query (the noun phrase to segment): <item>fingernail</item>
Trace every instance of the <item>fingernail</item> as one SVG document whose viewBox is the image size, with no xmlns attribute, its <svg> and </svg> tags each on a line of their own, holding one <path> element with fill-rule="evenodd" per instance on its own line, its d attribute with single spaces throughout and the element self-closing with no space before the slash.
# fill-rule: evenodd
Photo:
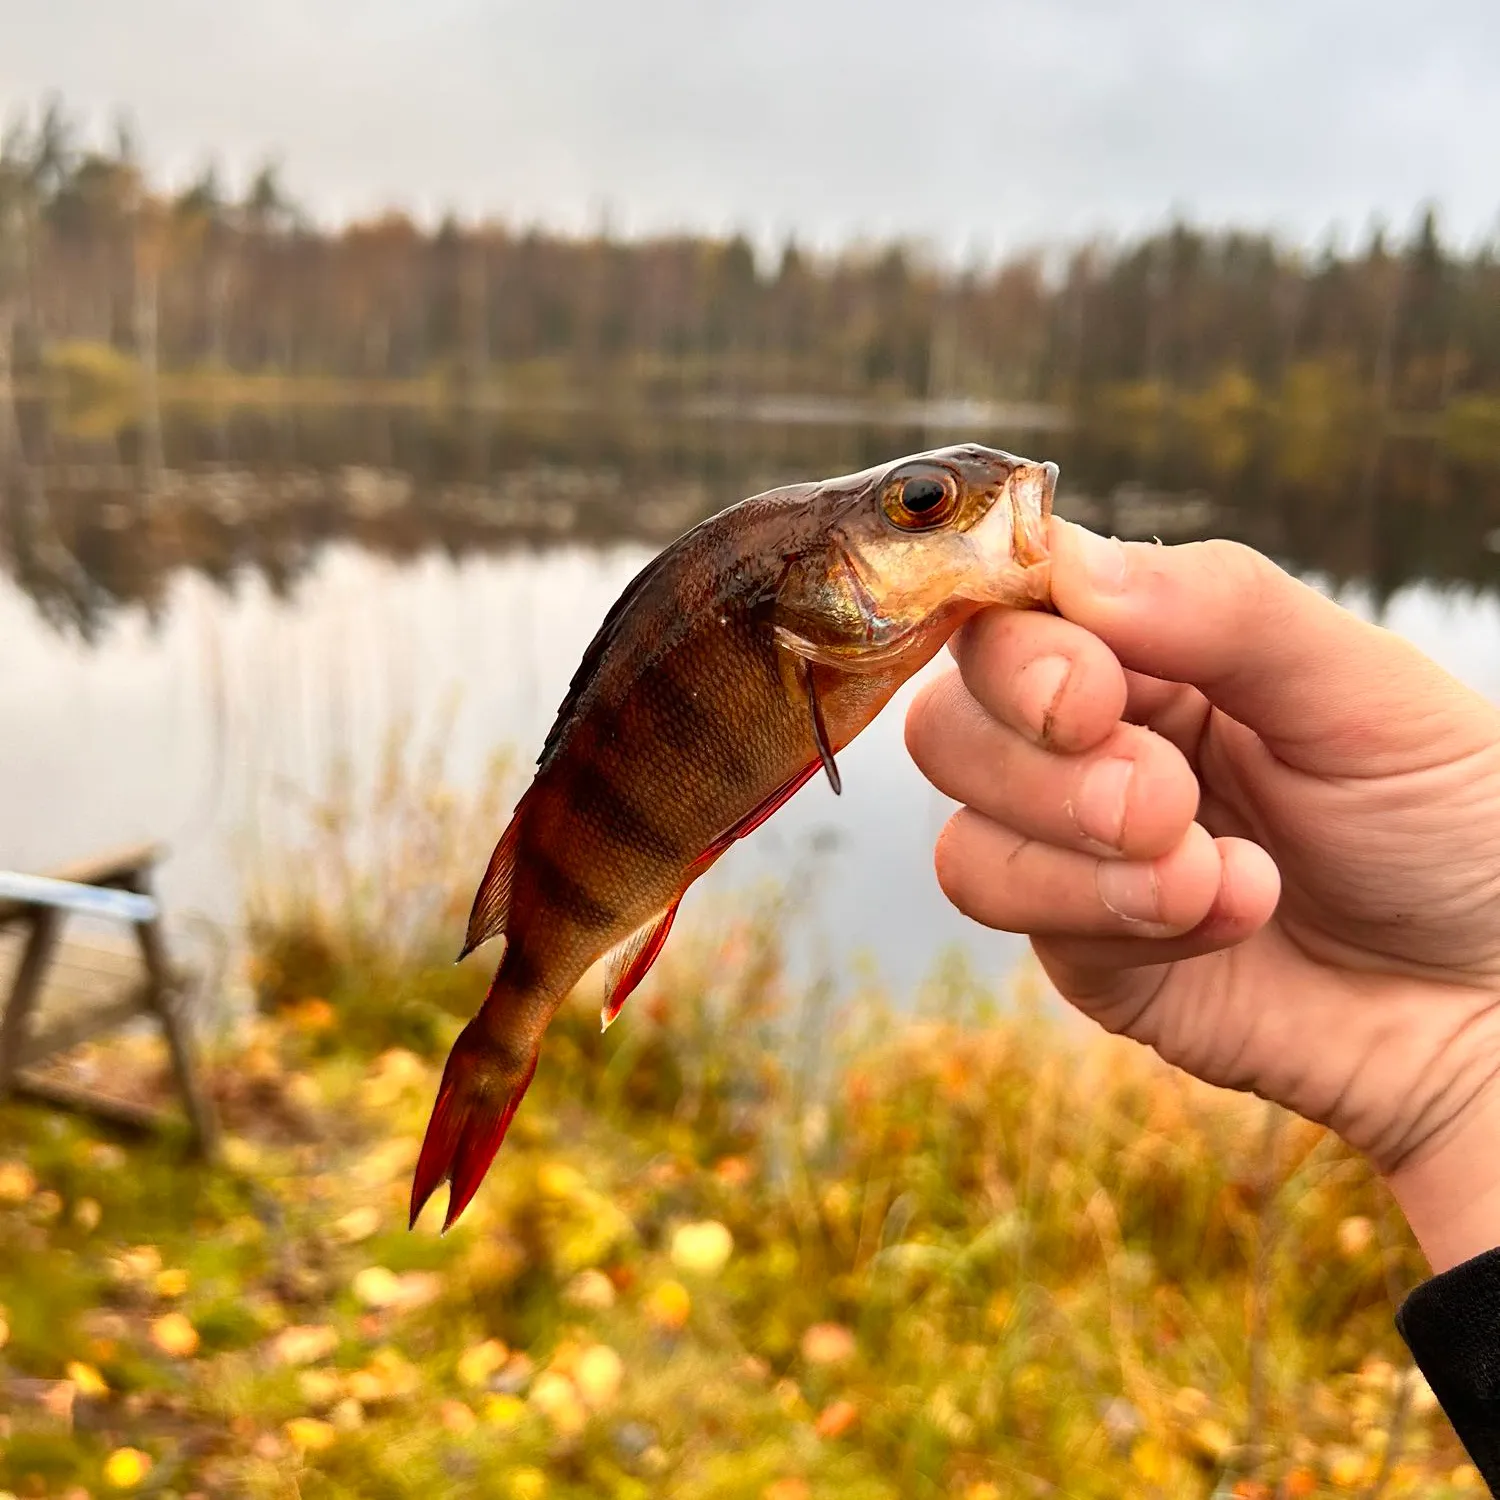
<svg viewBox="0 0 1500 1500">
<path fill-rule="evenodd" d="M 1023 718 L 1038 739 L 1045 741 L 1050 738 L 1053 717 L 1071 669 L 1071 662 L 1067 657 L 1053 655 L 1038 658 L 1027 664 L 1018 675 L 1016 691 L 1017 706 Z"/>
<path fill-rule="evenodd" d="M 1092 764 L 1086 772 L 1073 804 L 1074 819 L 1079 831 L 1087 837 L 1111 848 L 1120 847 L 1129 789 L 1135 766 L 1129 758 L 1114 757 Z"/>
<path fill-rule="evenodd" d="M 1083 527 L 1075 525 L 1072 529 L 1076 552 L 1092 585 L 1097 592 L 1108 594 L 1122 591 L 1125 584 L 1127 563 L 1124 545 L 1117 539 L 1103 537 Z"/>
<path fill-rule="evenodd" d="M 1101 860 L 1096 868 L 1097 891 L 1103 904 L 1116 915 L 1129 922 L 1159 925 L 1159 908 L 1156 869 L 1153 863 Z"/>
</svg>

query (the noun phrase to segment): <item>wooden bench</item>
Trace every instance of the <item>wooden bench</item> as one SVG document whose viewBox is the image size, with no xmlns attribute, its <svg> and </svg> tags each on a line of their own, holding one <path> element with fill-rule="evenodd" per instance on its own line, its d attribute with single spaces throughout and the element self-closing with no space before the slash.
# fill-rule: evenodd
<svg viewBox="0 0 1500 1500">
<path fill-rule="evenodd" d="M 169 1050 L 173 1075 L 199 1152 L 208 1157 L 216 1152 L 218 1133 L 213 1111 L 203 1090 L 187 1012 L 196 987 L 192 977 L 169 962 L 158 904 L 152 892 L 152 873 L 163 852 L 157 845 L 143 845 L 80 861 L 41 877 L 0 872 L 0 996 L 0 1101 L 14 1095 L 93 1115 L 136 1129 L 152 1129 L 163 1123 L 158 1111 L 72 1084 L 23 1071 L 144 1016 L 158 1022 Z M 67 918 L 80 915 L 110 921 L 131 933 L 128 943 L 62 936 Z"/>
</svg>

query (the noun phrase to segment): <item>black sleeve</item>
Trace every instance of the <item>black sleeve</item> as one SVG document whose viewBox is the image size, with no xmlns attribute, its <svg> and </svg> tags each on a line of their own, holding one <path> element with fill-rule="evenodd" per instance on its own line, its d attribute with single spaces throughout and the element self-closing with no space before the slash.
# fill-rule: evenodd
<svg viewBox="0 0 1500 1500">
<path fill-rule="evenodd" d="M 1493 1495 L 1500 1495 L 1500 1251 L 1499 1247 L 1441 1273 L 1415 1288 L 1396 1313 L 1396 1326 L 1470 1456 Z"/>
</svg>

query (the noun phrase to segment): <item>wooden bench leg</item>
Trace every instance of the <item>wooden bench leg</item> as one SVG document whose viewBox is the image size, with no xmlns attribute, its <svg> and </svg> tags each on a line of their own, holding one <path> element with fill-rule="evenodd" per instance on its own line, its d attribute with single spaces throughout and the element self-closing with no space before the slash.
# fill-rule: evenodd
<svg viewBox="0 0 1500 1500">
<path fill-rule="evenodd" d="M 41 908 L 32 918 L 31 927 L 0 1024 L 0 1100 L 4 1100 L 11 1092 L 30 1018 L 41 992 L 43 978 L 54 949 L 61 925 L 59 913 Z"/>
<path fill-rule="evenodd" d="M 190 1023 L 179 1003 L 179 988 L 169 962 L 159 919 L 137 924 L 138 937 L 148 975 L 146 1002 L 161 1024 L 168 1045 L 174 1076 L 194 1134 L 195 1146 L 202 1156 L 212 1159 L 218 1152 L 217 1118 L 203 1089 Z M 149 880 L 143 875 L 132 882 L 132 889 L 149 895 Z"/>
</svg>

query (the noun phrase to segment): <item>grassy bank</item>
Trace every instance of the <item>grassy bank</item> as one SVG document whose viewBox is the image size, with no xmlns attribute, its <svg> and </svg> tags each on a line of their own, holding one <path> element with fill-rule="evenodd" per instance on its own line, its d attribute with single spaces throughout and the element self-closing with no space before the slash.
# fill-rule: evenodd
<svg viewBox="0 0 1500 1500">
<path fill-rule="evenodd" d="M 476 1204 L 445 1238 L 434 1206 L 414 1233 L 404 1227 L 411 1170 L 447 1043 L 482 991 L 485 964 L 448 962 L 468 881 L 433 874 L 464 829 L 494 826 L 435 793 L 411 805 L 387 777 L 385 828 L 351 852 L 347 804 L 324 810 L 252 910 L 254 1019 L 218 1041 L 212 1083 L 230 1135 L 223 1164 L 195 1168 L 169 1142 L 133 1146 L 19 1104 L 0 1109 L 0 1490 L 23 1496 L 498 1497 L 910 1500 L 1023 1496 L 1477 1496 L 1483 1491 L 1393 1331 L 1393 1303 L 1424 1269 L 1379 1186 L 1327 1137 L 1251 1102 L 1191 1085 L 1121 1042 L 1080 1041 L 1041 1010 L 1024 982 L 997 1007 L 956 971 L 900 1016 L 870 992 L 836 1014 L 790 988 L 780 962 L 775 906 L 679 937 L 608 1035 L 599 1035 L 593 994 L 578 996 L 554 1026 L 535 1085 Z M 103 1059 L 114 1087 L 146 1096 L 162 1090 L 162 1060 L 144 1043 L 114 1044 Z"/>
</svg>

